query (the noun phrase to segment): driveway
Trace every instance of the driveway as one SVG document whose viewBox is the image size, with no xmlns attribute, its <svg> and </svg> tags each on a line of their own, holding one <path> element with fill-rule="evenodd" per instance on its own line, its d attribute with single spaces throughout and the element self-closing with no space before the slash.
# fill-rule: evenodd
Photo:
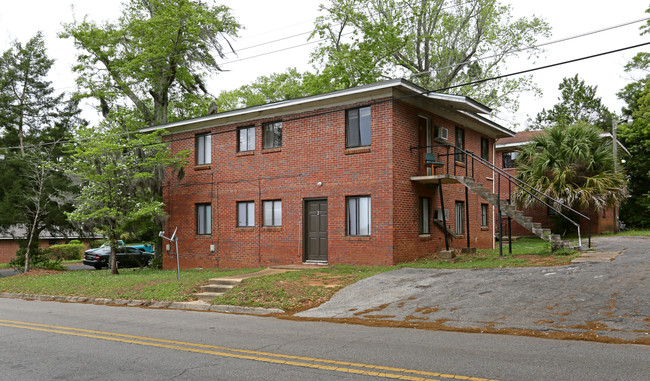
<svg viewBox="0 0 650 381">
<path fill-rule="evenodd" d="M 614 261 L 603 263 L 586 262 L 557 267 L 477 269 L 471 270 L 421 269 L 407 268 L 388 272 L 362 280 L 338 292 L 331 300 L 316 308 L 296 314 L 303 317 L 367 320 L 365 324 L 411 325 L 436 329 L 535 335 L 543 337 L 574 338 L 612 342 L 627 342 L 650 343 L 650 237 L 600 237 L 594 240 L 596 250 L 604 252 L 621 252 Z"/>
</svg>

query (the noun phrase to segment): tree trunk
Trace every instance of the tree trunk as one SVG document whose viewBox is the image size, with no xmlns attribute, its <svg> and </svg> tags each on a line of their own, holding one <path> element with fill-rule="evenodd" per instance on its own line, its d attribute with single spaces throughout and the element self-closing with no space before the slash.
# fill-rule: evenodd
<svg viewBox="0 0 650 381">
<path fill-rule="evenodd" d="M 111 235 L 110 242 L 111 252 L 109 260 L 109 265 L 111 269 L 111 273 L 115 275 L 119 274 L 116 255 L 117 253 L 117 238 L 115 235 Z"/>
</svg>

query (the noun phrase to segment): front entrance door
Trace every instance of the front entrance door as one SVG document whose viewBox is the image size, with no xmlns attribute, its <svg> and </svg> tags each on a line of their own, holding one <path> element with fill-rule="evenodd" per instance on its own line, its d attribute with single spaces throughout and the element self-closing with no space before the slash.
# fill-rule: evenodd
<svg viewBox="0 0 650 381">
<path fill-rule="evenodd" d="M 305 234 L 304 251 L 305 261 L 309 261 L 328 262 L 328 211 L 326 199 L 318 199 L 316 200 L 305 200 L 305 223 L 304 230 Z"/>
</svg>

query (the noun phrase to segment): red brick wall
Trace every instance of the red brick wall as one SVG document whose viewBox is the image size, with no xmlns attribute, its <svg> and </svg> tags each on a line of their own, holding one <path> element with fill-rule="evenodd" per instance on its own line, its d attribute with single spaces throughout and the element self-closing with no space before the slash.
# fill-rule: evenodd
<svg viewBox="0 0 650 381">
<path fill-rule="evenodd" d="M 192 151 L 185 177 L 181 182 L 170 182 L 163 193 L 169 218 L 165 229 L 171 232 L 177 225 L 182 267 L 249 267 L 303 263 L 303 203 L 305 199 L 325 197 L 328 203 L 328 263 L 365 264 L 392 264 L 392 212 L 392 195 L 390 103 L 372 105 L 372 135 L 370 149 L 346 150 L 345 135 L 345 109 L 330 113 L 320 110 L 309 115 L 295 114 L 276 119 L 257 120 L 252 123 L 216 127 L 208 131 L 212 132 L 212 162 L 210 166 L 195 167 L 194 137 L 199 131 L 174 135 L 173 152 L 185 149 Z M 372 205 L 372 233 L 370 237 L 347 237 L 345 225 L 345 197 L 370 194 Z M 282 199 L 283 226 L 270 228 L 260 227 L 262 222 L 262 200 Z M 262 150 L 262 123 L 283 120 L 282 149 Z M 212 203 L 212 233 L 209 237 L 196 235 L 195 203 Z M 237 153 L 236 127 L 252 125 L 256 126 L 256 147 L 253 152 Z M 256 227 L 237 228 L 236 205 L 237 201 L 255 201 Z M 173 248 L 164 258 L 165 267 L 174 266 Z M 215 253 L 210 252 L 210 245 L 214 245 Z"/>
<path fill-rule="evenodd" d="M 15 257 L 16 253 L 20 246 L 17 240 L 11 239 L 4 240 L 0 240 L 0 263 L 9 263 L 11 259 Z M 54 244 L 64 244 L 66 240 L 53 240 L 42 239 L 40 242 L 40 248 L 46 248 Z M 81 240 L 84 245 L 89 249 L 89 239 Z"/>
</svg>

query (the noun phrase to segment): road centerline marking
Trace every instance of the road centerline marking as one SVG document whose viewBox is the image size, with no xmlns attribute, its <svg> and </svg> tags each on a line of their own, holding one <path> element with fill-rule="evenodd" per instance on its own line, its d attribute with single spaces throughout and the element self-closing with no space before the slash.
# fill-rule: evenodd
<svg viewBox="0 0 650 381">
<path fill-rule="evenodd" d="M 0 319 L 0 326 L 24 329 L 90 338 L 177 350 L 241 359 L 326 370 L 343 372 L 374 376 L 417 381 L 449 379 L 457 379 L 475 381 L 496 381 L 490 379 L 407 369 L 385 366 L 299 356 L 232 348 L 203 344 L 116 333 L 53 325 L 24 322 Z M 356 367 L 363 369 L 345 368 L 340 366 Z M 402 373 L 413 374 L 414 376 L 395 374 Z M 385 373 L 376 371 L 387 371 L 396 373 Z M 419 377 L 441 377 L 435 379 Z"/>
</svg>

